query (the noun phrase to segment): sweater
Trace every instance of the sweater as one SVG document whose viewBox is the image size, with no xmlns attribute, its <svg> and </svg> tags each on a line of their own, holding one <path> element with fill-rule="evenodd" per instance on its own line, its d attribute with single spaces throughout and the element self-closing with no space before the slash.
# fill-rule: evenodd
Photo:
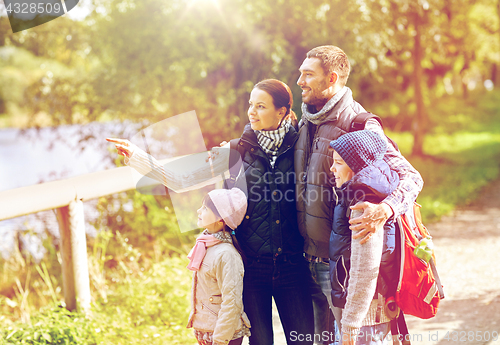
<svg viewBox="0 0 500 345">
<path fill-rule="evenodd" d="M 397 174 L 382 160 L 378 160 L 372 165 L 367 166 L 356 174 L 338 190 L 339 202 L 335 209 L 335 221 L 333 225 L 330 252 L 330 256 L 335 262 L 330 268 L 332 279 L 332 300 L 337 307 L 344 307 L 341 324 L 343 333 L 357 334 L 362 326 L 369 326 L 390 321 L 383 310 L 377 323 L 376 318 L 378 304 L 385 305 L 385 298 L 378 294 L 389 295 L 393 293 L 397 283 L 397 276 L 395 250 L 395 229 L 393 221 L 388 221 L 383 228 L 377 230 L 368 242 L 362 245 L 360 243 L 361 239 L 352 239 L 352 233 L 349 229 L 348 218 L 358 216 L 354 214 L 349 215 L 349 206 L 361 201 L 380 202 L 395 189 L 399 181 Z M 380 301 L 373 298 L 383 298 Z M 346 244 L 339 246 L 339 242 Z"/>
</svg>

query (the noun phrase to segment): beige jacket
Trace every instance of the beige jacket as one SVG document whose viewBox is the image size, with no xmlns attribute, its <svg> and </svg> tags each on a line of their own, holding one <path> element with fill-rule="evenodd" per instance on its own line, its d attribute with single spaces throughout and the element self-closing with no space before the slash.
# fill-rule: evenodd
<svg viewBox="0 0 500 345">
<path fill-rule="evenodd" d="M 207 248 L 206 255 L 199 270 L 193 273 L 192 296 L 192 308 L 187 327 L 206 332 L 213 332 L 213 341 L 217 343 L 226 344 L 231 340 L 234 334 L 242 329 L 244 323 L 247 327 L 251 327 L 247 316 L 244 312 L 242 298 L 244 267 L 241 257 L 232 244 L 223 242 Z"/>
</svg>

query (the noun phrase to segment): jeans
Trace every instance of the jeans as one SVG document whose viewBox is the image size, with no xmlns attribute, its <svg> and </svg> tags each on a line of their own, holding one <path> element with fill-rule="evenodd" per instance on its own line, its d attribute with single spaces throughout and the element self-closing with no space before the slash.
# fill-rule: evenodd
<svg viewBox="0 0 500 345">
<path fill-rule="evenodd" d="M 340 334 L 331 310 L 333 310 L 333 306 L 331 298 L 331 288 L 329 268 L 329 264 L 321 262 L 310 262 L 309 267 L 313 279 L 310 287 L 313 301 L 315 332 L 317 345 L 322 343 L 317 339 L 321 339 L 324 344 L 338 344 L 335 342 L 325 341 L 323 335 L 328 334 L 328 340 L 339 339 Z"/>
<path fill-rule="evenodd" d="M 311 335 L 314 330 L 312 301 L 309 289 L 311 277 L 305 260 L 301 254 L 289 255 L 282 254 L 275 261 L 271 258 L 259 259 L 248 258 L 245 267 L 243 295 L 244 309 L 251 323 L 251 335 L 249 339 L 250 345 L 273 345 L 272 308 L 272 298 L 274 298 L 286 338 L 289 345 L 311 345 L 312 341 L 307 341 L 303 335 Z"/>
</svg>

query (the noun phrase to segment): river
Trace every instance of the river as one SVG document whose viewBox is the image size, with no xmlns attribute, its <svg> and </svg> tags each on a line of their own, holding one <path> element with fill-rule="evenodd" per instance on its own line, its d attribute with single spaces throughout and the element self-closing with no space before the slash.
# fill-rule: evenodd
<svg viewBox="0 0 500 345">
<path fill-rule="evenodd" d="M 130 123 L 91 123 L 86 125 L 71 125 L 52 128 L 44 128 L 23 130 L 12 128 L 0 129 L 0 191 L 77 176 L 116 167 L 113 161 L 117 151 L 110 150 L 113 146 L 105 141 L 105 137 L 126 137 L 136 131 L 137 126 Z M 46 230 L 58 238 L 58 227 L 54 211 L 46 211 L 31 215 L 0 221 L 0 251 L 3 258 L 8 258 L 16 244 L 30 252 L 36 260 L 40 260 L 44 254 L 42 243 L 43 238 L 47 236 Z M 92 217 L 93 207 L 85 207 L 86 216 Z M 87 223 L 86 230 L 88 234 L 95 233 L 94 229 Z M 16 235 L 20 243 L 16 242 Z"/>
</svg>

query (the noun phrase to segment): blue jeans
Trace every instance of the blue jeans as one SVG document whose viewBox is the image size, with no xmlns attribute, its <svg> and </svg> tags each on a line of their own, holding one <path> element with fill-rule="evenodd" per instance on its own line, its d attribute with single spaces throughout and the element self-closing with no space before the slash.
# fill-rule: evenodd
<svg viewBox="0 0 500 345">
<path fill-rule="evenodd" d="M 309 268 L 313 279 L 310 287 L 313 301 L 315 331 L 317 344 L 321 344 L 321 342 L 317 340 L 319 339 L 325 344 L 337 344 L 330 340 L 339 339 L 340 334 L 333 315 L 332 313 L 333 307 L 331 297 L 331 286 L 330 279 L 329 264 L 321 262 L 309 262 Z M 324 337 L 325 333 L 329 336 Z"/>
<path fill-rule="evenodd" d="M 244 309 L 251 323 L 251 335 L 249 339 L 250 345 L 273 345 L 272 308 L 272 298 L 274 298 L 286 338 L 289 345 L 311 345 L 312 341 L 307 341 L 303 335 L 311 335 L 314 329 L 312 300 L 309 290 L 309 285 L 311 279 L 307 264 L 301 253 L 290 256 L 284 254 L 275 259 L 256 259 L 248 258 L 245 267 L 243 295 Z"/>
</svg>

